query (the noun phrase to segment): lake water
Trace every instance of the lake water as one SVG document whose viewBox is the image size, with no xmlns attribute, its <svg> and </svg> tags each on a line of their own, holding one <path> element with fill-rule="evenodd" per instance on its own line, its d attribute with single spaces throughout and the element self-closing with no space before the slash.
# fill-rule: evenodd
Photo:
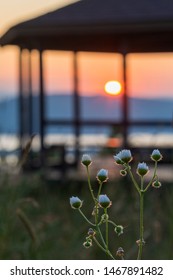
<svg viewBox="0 0 173 280">
<path fill-rule="evenodd" d="M 159 133 L 155 134 L 145 133 L 130 133 L 128 139 L 130 146 L 139 147 L 145 147 L 149 146 L 161 148 L 159 147 L 173 147 L 173 133 Z M 113 145 L 117 146 L 121 145 L 121 138 L 111 138 L 107 135 L 103 134 L 84 134 L 79 137 L 79 140 L 81 147 L 100 147 L 109 146 L 113 147 Z M 75 139 L 74 135 L 70 134 L 50 134 L 45 137 L 45 145 L 58 145 L 73 146 L 75 143 Z M 0 151 L 5 151 L 9 152 L 18 149 L 19 145 L 19 139 L 17 136 L 8 134 L 2 134 L 0 137 Z M 38 150 L 40 145 L 40 138 L 36 135 L 33 141 L 32 146 L 34 150 Z"/>
</svg>

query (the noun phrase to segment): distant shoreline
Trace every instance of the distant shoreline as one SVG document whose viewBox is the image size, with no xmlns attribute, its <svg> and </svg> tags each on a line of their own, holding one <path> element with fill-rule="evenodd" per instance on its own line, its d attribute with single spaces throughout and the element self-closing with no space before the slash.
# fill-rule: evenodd
<svg viewBox="0 0 173 280">
<path fill-rule="evenodd" d="M 173 132 L 171 133 L 159 133 L 155 134 L 147 133 L 130 133 L 128 139 L 130 146 L 135 147 L 156 147 L 158 148 L 163 147 L 168 147 L 173 148 Z M 117 137 L 110 137 L 104 134 L 84 134 L 79 137 L 79 143 L 82 148 L 93 147 L 108 147 L 111 140 L 116 143 L 120 143 L 121 138 Z M 67 147 L 72 147 L 75 143 L 75 136 L 71 134 L 49 134 L 45 136 L 45 145 L 63 145 Z M 0 151 L 6 151 L 8 152 L 13 151 L 19 148 L 19 139 L 17 135 L 11 134 L 0 134 Z M 39 144 L 40 138 L 39 136 L 35 136 L 32 146 L 34 150 L 39 150 Z M 26 137 L 26 142 L 28 140 Z"/>
</svg>

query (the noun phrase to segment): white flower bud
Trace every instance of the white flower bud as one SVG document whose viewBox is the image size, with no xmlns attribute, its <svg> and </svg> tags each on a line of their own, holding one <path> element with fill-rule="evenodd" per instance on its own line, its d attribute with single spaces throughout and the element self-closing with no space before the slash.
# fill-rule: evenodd
<svg viewBox="0 0 173 280">
<path fill-rule="evenodd" d="M 97 177 L 96 177 L 99 182 L 102 183 L 107 181 L 108 179 L 108 170 L 102 169 L 97 173 Z"/>
<path fill-rule="evenodd" d="M 114 156 L 115 161 L 117 164 L 121 164 L 128 163 L 131 161 L 132 161 L 133 157 L 132 159 L 131 151 L 129 150 L 123 150 L 121 151 L 117 154 Z"/>
<path fill-rule="evenodd" d="M 70 204 L 73 209 L 78 209 L 82 207 L 83 202 L 77 197 L 72 196 L 70 199 Z"/>
<path fill-rule="evenodd" d="M 151 155 L 151 159 L 154 161 L 158 161 L 162 160 L 163 157 L 158 149 L 157 149 L 153 150 L 153 151 Z"/>
<path fill-rule="evenodd" d="M 106 194 L 104 195 L 99 195 L 99 196 L 98 200 L 100 207 L 105 208 L 109 208 L 112 204 L 112 203 Z"/>
<path fill-rule="evenodd" d="M 148 167 L 146 164 L 147 163 L 142 162 L 144 163 L 139 163 L 137 167 L 137 173 L 138 175 L 143 177 L 144 176 L 149 172 L 149 168 Z"/>
<path fill-rule="evenodd" d="M 88 167 L 92 162 L 90 155 L 86 154 L 85 153 L 82 157 L 81 163 L 85 166 Z"/>
</svg>

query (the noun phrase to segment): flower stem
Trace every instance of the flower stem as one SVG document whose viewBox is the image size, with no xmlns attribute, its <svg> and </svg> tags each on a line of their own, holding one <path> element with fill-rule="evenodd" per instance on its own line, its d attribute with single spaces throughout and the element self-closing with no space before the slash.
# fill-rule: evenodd
<svg viewBox="0 0 173 280">
<path fill-rule="evenodd" d="M 138 258 L 136 259 L 141 260 L 142 258 L 142 251 L 144 243 L 144 235 L 143 237 L 144 231 L 144 220 L 143 222 L 144 218 L 144 191 L 142 190 L 140 194 L 140 238 L 139 243 Z"/>
<path fill-rule="evenodd" d="M 96 227 L 99 234 L 101 240 L 104 246 L 105 248 L 106 246 L 106 244 L 101 231 L 99 226 L 97 224 Z"/>
<path fill-rule="evenodd" d="M 101 182 L 100 181 L 99 188 L 97 196 L 97 201 L 99 197 L 99 195 L 100 195 L 103 183 Z"/>
<path fill-rule="evenodd" d="M 154 173 L 153 174 L 152 178 L 144 190 L 145 193 L 151 185 L 156 176 L 157 168 L 157 161 L 155 161 Z"/>
<path fill-rule="evenodd" d="M 107 251 L 108 249 L 109 242 L 108 233 L 108 221 L 107 218 L 105 222 L 106 230 L 106 236 L 105 234 L 106 245 Z M 104 212 L 106 216 L 107 214 L 107 208 L 104 208 Z"/>
<path fill-rule="evenodd" d="M 140 194 L 140 189 L 137 182 L 136 181 L 131 171 L 131 169 L 129 165 L 126 166 L 126 167 L 132 181 L 135 187 L 139 194 Z"/>
<path fill-rule="evenodd" d="M 99 235 L 104 247 L 103 248 L 100 244 L 99 242 L 100 247 L 99 245 L 100 249 L 102 247 L 102 249 L 105 253 L 113 259 L 115 259 L 111 253 L 108 248 L 107 237 L 106 238 L 106 243 L 104 239 L 101 231 L 99 225 L 96 225 L 97 230 L 99 234 Z M 107 214 L 107 211 L 106 212 Z"/>
<path fill-rule="evenodd" d="M 113 225 L 115 227 L 117 227 L 117 223 L 116 225 L 113 221 L 110 220 L 106 220 L 109 221 L 107 222 Z"/>
<path fill-rule="evenodd" d="M 99 234 L 101 240 L 103 244 L 103 246 L 98 242 L 96 238 L 93 238 L 94 240 L 101 249 L 113 259 L 114 259 L 114 258 L 108 249 L 107 243 L 105 242 L 103 236 L 99 227 L 97 224 L 94 224 L 88 220 L 84 213 L 82 212 L 80 208 L 78 210 L 79 212 L 83 217 L 91 226 L 96 227 Z"/>
<path fill-rule="evenodd" d="M 94 236 L 93 239 L 100 249 L 106 253 L 111 259 L 115 260 L 115 259 L 111 253 L 110 252 L 110 251 L 105 249 L 98 241 Z"/>
<path fill-rule="evenodd" d="M 95 227 L 96 225 L 89 221 L 87 217 L 85 215 L 80 208 L 78 210 L 79 212 L 87 222 L 91 225 Z"/>
<path fill-rule="evenodd" d="M 93 200 L 95 204 L 96 201 L 96 198 L 95 198 L 91 184 L 89 170 L 88 165 L 86 168 L 87 172 L 87 176 L 89 189 Z"/>
</svg>

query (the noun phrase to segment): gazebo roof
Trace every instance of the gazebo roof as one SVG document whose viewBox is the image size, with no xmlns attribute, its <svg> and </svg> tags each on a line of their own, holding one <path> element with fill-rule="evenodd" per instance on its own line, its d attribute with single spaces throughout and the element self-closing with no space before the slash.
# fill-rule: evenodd
<svg viewBox="0 0 173 280">
<path fill-rule="evenodd" d="M 65 50 L 88 51 L 123 52 L 160 52 L 173 51 L 173 1 L 167 0 L 94 0 L 83 0 L 72 4 L 27 21 L 18 24 L 9 29 L 0 39 L 0 45 L 17 45 L 23 48 L 34 49 L 32 48 L 40 49 Z"/>
</svg>

